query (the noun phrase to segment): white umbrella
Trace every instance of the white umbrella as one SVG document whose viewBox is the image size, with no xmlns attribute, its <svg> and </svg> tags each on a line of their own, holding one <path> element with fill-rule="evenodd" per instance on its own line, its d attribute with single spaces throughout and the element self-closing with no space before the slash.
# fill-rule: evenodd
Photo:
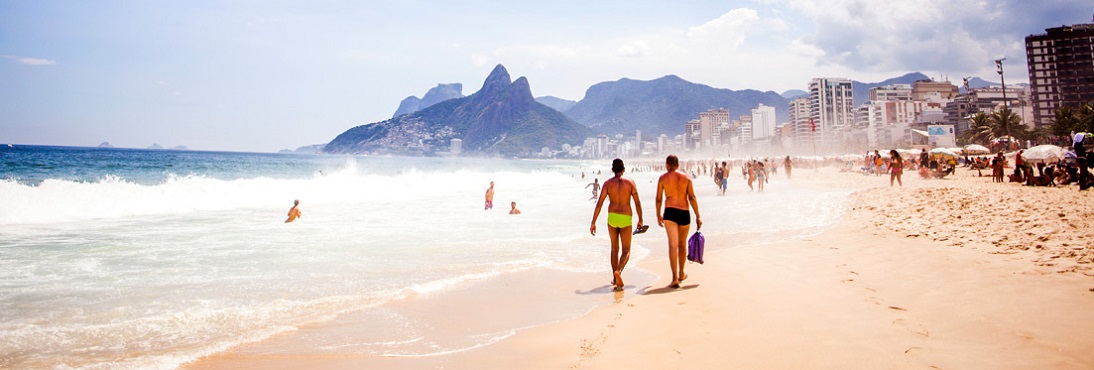
<svg viewBox="0 0 1094 370">
<path fill-rule="evenodd" d="M 956 158 L 957 156 L 953 151 L 945 148 L 936 148 L 929 151 L 929 154 L 933 157 L 941 156 L 942 157 L 951 157 Z"/>
<path fill-rule="evenodd" d="M 1022 154 L 1023 159 L 1034 161 L 1042 161 L 1048 163 L 1056 162 L 1063 159 L 1065 155 L 1065 150 L 1061 147 L 1053 145 L 1039 145 L 1025 150 Z"/>
<path fill-rule="evenodd" d="M 972 155 L 983 154 L 990 154 L 990 149 L 981 145 L 972 144 L 970 145 L 966 145 L 964 148 L 965 153 Z"/>
</svg>

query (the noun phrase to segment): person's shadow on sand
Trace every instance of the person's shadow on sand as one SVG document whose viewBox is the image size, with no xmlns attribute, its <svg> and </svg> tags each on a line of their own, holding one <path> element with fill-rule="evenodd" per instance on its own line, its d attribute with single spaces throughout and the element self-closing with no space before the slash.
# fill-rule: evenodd
<svg viewBox="0 0 1094 370">
<path fill-rule="evenodd" d="M 617 293 L 614 290 L 615 286 L 610 284 L 588 290 L 583 291 L 581 290 L 575 290 L 574 294 L 585 295 L 602 294 Z M 631 289 L 636 288 L 632 285 L 624 285 L 624 290 L 629 288 Z"/>
<path fill-rule="evenodd" d="M 646 295 L 657 294 L 665 294 L 674 292 L 678 291 L 687 290 L 693 289 L 699 287 L 699 284 L 694 284 L 690 285 L 684 285 L 678 288 L 667 287 L 669 286 L 653 289 L 648 286 L 638 291 L 638 294 Z"/>
</svg>

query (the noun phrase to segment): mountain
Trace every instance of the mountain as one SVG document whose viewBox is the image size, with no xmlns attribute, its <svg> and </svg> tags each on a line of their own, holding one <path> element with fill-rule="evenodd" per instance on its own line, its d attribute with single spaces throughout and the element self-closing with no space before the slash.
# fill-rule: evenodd
<svg viewBox="0 0 1094 370">
<path fill-rule="evenodd" d="M 869 91 L 871 88 L 896 84 L 905 84 L 912 85 L 915 81 L 926 80 L 930 80 L 929 77 L 919 72 L 914 72 L 897 77 L 874 83 L 865 83 L 857 81 L 852 81 L 852 90 L 854 105 L 856 108 L 870 99 Z"/>
<path fill-rule="evenodd" d="M 500 155 L 514 157 L 531 157 L 545 147 L 556 149 L 565 144 L 578 144 L 592 134 L 590 130 L 555 110 L 534 100 L 527 78 L 521 77 L 513 82 L 506 69 L 499 63 L 485 80 L 480 90 L 468 96 L 444 101 L 419 111 L 398 116 L 388 120 L 354 127 L 340 134 L 324 147 L 324 153 L 425 155 L 432 155 L 449 151 L 451 139 L 462 139 L 462 151 L 481 155 Z"/>
<path fill-rule="evenodd" d="M 317 144 L 313 145 L 303 146 L 294 150 L 286 149 L 282 149 L 277 153 L 288 154 L 317 154 L 321 152 L 325 144 Z"/>
<path fill-rule="evenodd" d="M 734 119 L 742 115 L 747 115 L 761 103 L 776 108 L 777 122 L 784 122 L 789 118 L 787 100 L 775 92 L 762 92 L 754 90 L 733 91 L 690 82 L 673 75 L 669 75 L 654 80 L 646 81 L 623 79 L 595 84 L 587 90 L 584 98 L 566 112 L 567 116 L 597 131 L 608 134 L 632 134 L 637 130 L 642 130 L 644 134 L 655 135 L 666 134 L 671 136 L 683 133 L 686 122 L 699 118 L 699 113 L 710 109 L 727 108 Z"/>
<path fill-rule="evenodd" d="M 157 143 L 155 143 L 153 144 L 146 149 L 157 150 L 161 150 L 165 148 L 163 147 Z"/>
<path fill-rule="evenodd" d="M 102 143 L 97 146 L 100 148 L 115 148 L 108 142 L 102 142 Z"/>
<path fill-rule="evenodd" d="M 552 96 L 544 96 L 535 98 L 536 101 L 547 106 L 552 108 L 560 112 L 565 112 L 577 104 L 577 102 L 556 97 Z"/>
<path fill-rule="evenodd" d="M 787 90 L 779 95 L 788 100 L 792 100 L 803 97 L 808 97 L 809 93 L 808 91 L 802 90 L 793 89 L 791 90 Z"/>
<path fill-rule="evenodd" d="M 434 105 L 443 101 L 463 97 L 461 83 L 453 83 L 451 84 L 439 84 L 435 87 L 428 90 L 426 94 L 420 99 L 415 96 L 411 96 L 404 99 L 393 116 L 393 118 L 404 114 L 416 112 Z"/>
</svg>

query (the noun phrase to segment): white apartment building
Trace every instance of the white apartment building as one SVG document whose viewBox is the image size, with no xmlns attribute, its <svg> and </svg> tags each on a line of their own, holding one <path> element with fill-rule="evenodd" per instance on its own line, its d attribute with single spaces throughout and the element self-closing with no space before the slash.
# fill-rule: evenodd
<svg viewBox="0 0 1094 370">
<path fill-rule="evenodd" d="M 838 145 L 842 140 L 844 135 L 854 126 L 855 114 L 851 79 L 846 78 L 813 78 L 809 85 L 809 93 L 811 116 L 815 122 L 818 135 L 818 145 L 822 145 L 830 149 L 839 150 Z"/>
<path fill-rule="evenodd" d="M 811 114 L 810 105 L 810 100 L 807 98 L 797 98 L 788 103 L 790 120 L 789 123 L 793 128 L 791 136 L 796 146 L 801 148 L 805 145 L 809 145 L 811 141 L 813 133 L 810 123 Z"/>
<path fill-rule="evenodd" d="M 776 123 L 775 108 L 761 104 L 758 107 L 751 110 L 752 139 L 757 140 L 762 140 L 770 138 L 774 136 L 776 131 Z"/>
<path fill-rule="evenodd" d="M 882 86 L 871 88 L 869 91 L 870 97 L 869 101 L 873 102 L 880 101 L 912 101 L 913 89 L 911 84 L 894 84 L 892 85 Z"/>
</svg>

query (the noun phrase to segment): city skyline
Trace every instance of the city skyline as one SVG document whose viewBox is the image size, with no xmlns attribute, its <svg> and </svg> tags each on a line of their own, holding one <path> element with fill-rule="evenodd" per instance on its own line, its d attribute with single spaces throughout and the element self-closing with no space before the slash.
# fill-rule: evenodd
<svg viewBox="0 0 1094 370">
<path fill-rule="evenodd" d="M 839 77 L 874 82 L 911 72 L 922 72 L 934 78 L 976 76 L 992 81 L 996 78 L 994 59 L 1007 57 L 1007 84 L 1027 82 L 1023 37 L 1062 25 L 1090 22 L 1094 7 L 1078 1 L 1050 1 L 1033 6 L 1021 1 L 927 1 L 909 2 L 757 0 L 689 2 L 686 7 L 670 2 L 575 2 L 498 4 L 480 1 L 458 3 L 396 2 L 364 5 L 337 1 L 309 3 L 259 1 L 155 3 L 128 1 L 93 4 L 67 1 L 5 2 L 0 12 L 0 142 L 20 144 L 93 146 L 105 140 L 118 147 L 184 146 L 200 150 L 270 151 L 326 142 L 348 128 L 389 118 L 404 97 L 420 95 L 439 83 L 463 83 L 465 96 L 478 90 L 481 81 L 495 64 L 504 64 L 515 76 L 527 76 L 535 96 L 549 95 L 576 101 L 595 83 L 625 78 L 648 80 L 671 74 L 698 83 L 726 89 L 805 90 L 813 77 Z"/>
</svg>

